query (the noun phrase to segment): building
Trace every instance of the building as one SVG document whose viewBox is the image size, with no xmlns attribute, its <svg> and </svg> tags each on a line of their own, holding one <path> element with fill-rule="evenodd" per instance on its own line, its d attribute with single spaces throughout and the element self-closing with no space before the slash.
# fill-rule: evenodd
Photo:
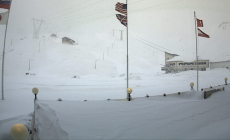
<svg viewBox="0 0 230 140">
<path fill-rule="evenodd" d="M 51 34 L 51 37 L 56 38 L 57 38 L 57 35 L 55 34 Z"/>
<path fill-rule="evenodd" d="M 165 52 L 165 63 L 166 65 L 166 61 L 171 59 L 176 56 L 179 56 L 176 54 L 172 54 Z"/>
<path fill-rule="evenodd" d="M 230 67 L 230 60 L 226 61 L 222 61 L 214 62 L 210 62 L 210 69 L 219 68 L 225 68 L 229 69 Z"/>
<path fill-rule="evenodd" d="M 197 63 L 195 59 L 196 57 L 192 55 L 192 56 L 187 55 L 183 57 L 184 56 L 179 56 L 175 54 L 172 54 L 165 52 L 165 66 L 161 68 L 162 71 L 166 71 L 166 73 L 173 73 L 182 71 L 193 70 L 197 70 Z M 198 63 L 198 70 L 202 71 L 206 71 L 206 68 L 209 68 L 209 60 L 207 60 L 199 58 Z"/>
<path fill-rule="evenodd" d="M 65 44 L 74 45 L 75 43 L 75 41 L 67 37 L 63 37 L 62 39 L 62 43 Z"/>
</svg>

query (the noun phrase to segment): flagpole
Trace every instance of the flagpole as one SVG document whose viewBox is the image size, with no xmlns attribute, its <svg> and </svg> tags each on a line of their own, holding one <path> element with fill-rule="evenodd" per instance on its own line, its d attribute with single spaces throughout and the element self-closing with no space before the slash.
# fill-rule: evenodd
<svg viewBox="0 0 230 140">
<path fill-rule="evenodd" d="M 127 8 L 127 28 L 126 26 L 127 32 L 127 88 L 129 88 L 129 80 L 128 82 L 129 78 L 129 72 L 128 71 L 129 69 L 128 65 L 129 66 L 128 60 L 129 62 L 128 53 L 128 24 L 129 26 L 128 17 L 128 5 L 127 0 L 126 0 Z"/>
<path fill-rule="evenodd" d="M 10 11 L 12 0 L 11 1 L 9 7 L 8 18 L 7 19 L 5 32 L 4 43 L 3 49 L 2 64 L 2 100 L 4 100 L 4 65 L 5 51 L 6 40 L 6 36 L 8 25 L 8 21 L 10 13 Z"/>
<path fill-rule="evenodd" d="M 198 90 L 198 85 L 199 87 L 198 82 L 198 57 L 197 44 L 198 44 L 197 41 L 197 22 L 195 10 L 194 12 L 195 25 L 195 29 L 196 43 L 196 59 L 197 73 L 197 92 Z"/>
</svg>

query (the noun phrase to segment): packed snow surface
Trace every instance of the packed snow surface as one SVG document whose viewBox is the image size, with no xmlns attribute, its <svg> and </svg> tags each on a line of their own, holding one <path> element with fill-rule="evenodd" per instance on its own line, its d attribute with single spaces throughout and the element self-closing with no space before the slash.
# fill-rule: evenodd
<svg viewBox="0 0 230 140">
<path fill-rule="evenodd" d="M 41 100 L 37 99 L 35 108 L 36 112 L 35 114 L 36 118 L 35 122 L 36 132 L 40 139 L 67 139 L 71 140 L 78 139 L 229 139 L 230 119 L 229 106 L 230 108 L 230 86 L 222 85 L 218 87 L 224 87 L 226 91 L 221 91 L 214 93 L 209 99 L 203 99 L 203 92 L 197 92 L 193 90 L 179 94 L 169 94 L 165 96 L 161 95 L 155 96 L 136 98 L 129 102 L 124 99 L 111 100 L 85 101 L 73 101 Z M 1 116 L 0 125 L 0 139 L 12 139 L 10 136 L 10 128 L 16 123 L 21 123 L 27 126 L 29 126 L 32 117 L 31 113 L 28 115 L 19 115 L 16 110 L 21 110 L 28 113 L 33 111 L 33 99 L 29 100 L 19 100 L 15 97 L 14 99 L 6 100 L 0 102 L 1 106 L 1 111 L 5 116 Z M 27 102 L 27 107 L 26 107 L 21 102 Z M 9 103 L 13 101 L 14 105 Z"/>
</svg>

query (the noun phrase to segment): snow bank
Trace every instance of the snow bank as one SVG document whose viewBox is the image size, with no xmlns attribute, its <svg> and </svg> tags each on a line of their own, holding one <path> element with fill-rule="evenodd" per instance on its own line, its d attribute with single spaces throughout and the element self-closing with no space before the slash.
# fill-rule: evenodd
<svg viewBox="0 0 230 140">
<path fill-rule="evenodd" d="M 36 128 L 35 138 L 38 139 L 42 140 L 43 139 L 68 140 L 68 133 L 67 133 L 59 126 L 58 122 L 58 118 L 57 118 L 54 110 L 50 108 L 49 107 L 48 105 L 40 103 L 37 100 L 35 107 L 36 111 L 35 114 L 35 130 Z M 31 122 L 33 115 L 33 113 L 28 114 L 30 115 L 22 115 L 8 119 L 0 120 L 0 140 L 13 140 L 10 133 L 11 127 L 15 124 L 19 123 L 25 125 L 28 130 L 32 129 L 31 128 Z"/>
<path fill-rule="evenodd" d="M 58 119 L 56 116 L 55 110 L 51 109 L 48 105 L 40 103 L 39 101 L 36 101 L 35 108 L 35 126 L 36 130 L 37 130 L 35 134 L 35 138 L 43 140 L 43 139 L 47 139 L 64 140 L 68 140 L 68 133 L 66 132 L 59 126 Z"/>
<path fill-rule="evenodd" d="M 32 115 L 32 113 L 28 114 L 30 115 L 22 115 L 7 119 L 3 120 L 0 120 L 0 139 L 3 140 L 13 140 L 13 138 L 12 138 L 10 133 L 11 131 L 11 127 L 15 124 L 19 123 L 25 125 L 29 131 Z"/>
</svg>

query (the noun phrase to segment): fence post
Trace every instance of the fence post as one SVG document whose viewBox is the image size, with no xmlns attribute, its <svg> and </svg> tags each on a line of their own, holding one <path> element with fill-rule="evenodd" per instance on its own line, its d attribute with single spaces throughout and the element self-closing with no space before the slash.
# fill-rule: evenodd
<svg viewBox="0 0 230 140">
<path fill-rule="evenodd" d="M 206 91 L 204 91 L 204 99 L 206 99 Z"/>
<path fill-rule="evenodd" d="M 36 87 L 32 89 L 33 94 L 35 95 L 34 102 L 34 111 L 31 125 L 32 133 L 31 140 L 34 140 L 35 128 L 34 129 L 35 123 L 35 104 L 37 99 L 37 95 L 39 91 L 38 88 L 36 88 Z"/>
</svg>

